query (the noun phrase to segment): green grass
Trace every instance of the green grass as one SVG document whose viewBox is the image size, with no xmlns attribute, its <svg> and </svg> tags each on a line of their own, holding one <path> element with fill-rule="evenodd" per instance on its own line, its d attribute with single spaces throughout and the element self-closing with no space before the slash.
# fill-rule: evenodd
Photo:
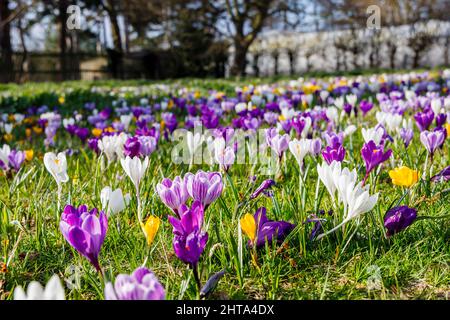
<svg viewBox="0 0 450 320">
<path fill-rule="evenodd" d="M 269 218 L 274 218 L 274 207 L 269 198 L 260 197 L 233 215 L 237 202 L 231 186 L 227 184 L 223 194 L 206 212 L 206 224 L 210 237 L 200 265 L 203 284 L 212 273 L 224 269 L 228 270 L 215 292 L 214 298 L 236 299 L 448 299 L 450 276 L 449 222 L 441 220 L 425 220 L 416 223 L 401 233 L 386 240 L 382 226 L 382 219 L 387 207 L 403 193 L 392 187 L 384 169 L 374 189 L 381 193 L 379 202 L 373 211 L 363 217 L 357 233 L 343 251 L 347 238 L 340 231 L 316 242 L 308 241 L 310 226 L 300 224 L 313 208 L 316 170 L 307 178 L 305 212 L 301 212 L 298 189 L 298 170 L 295 160 L 289 154 L 287 169 L 274 192 L 282 215 L 276 218 L 298 223 L 299 227 L 282 248 L 274 246 L 258 251 L 257 266 L 252 265 L 249 252 L 243 242 L 242 265 L 239 260 L 238 232 L 238 216 L 248 212 L 253 213 L 260 206 L 267 206 Z M 44 282 L 55 272 L 62 278 L 70 277 L 67 266 L 81 267 L 81 289 L 67 290 L 69 299 L 102 299 L 102 283 L 92 267 L 69 246 L 59 231 L 58 225 L 61 212 L 57 207 L 56 184 L 37 157 L 32 163 L 23 168 L 16 179 L 31 171 L 25 180 L 16 187 L 5 177 L 0 177 L 1 251 L 5 259 L 11 258 L 7 273 L 1 275 L 1 294 L 3 299 L 11 297 L 11 292 L 16 285 L 23 285 L 33 280 Z M 99 258 L 109 280 L 120 273 L 129 273 L 144 262 L 148 256 L 146 266 L 154 270 L 166 288 L 168 299 L 196 299 L 197 291 L 191 272 L 173 254 L 171 227 L 167 220 L 168 211 L 155 192 L 155 185 L 164 177 L 172 177 L 187 172 L 187 166 L 176 166 L 169 162 L 170 143 L 161 146 L 163 151 L 152 155 L 150 167 L 142 185 L 144 215 L 156 214 L 163 222 L 149 253 L 137 221 L 135 200 L 127 210 L 109 219 L 109 230 Z M 115 163 L 103 170 L 97 157 L 87 150 L 86 159 L 84 154 L 68 157 L 70 181 L 63 186 L 63 202 L 77 205 L 86 203 L 91 207 L 100 207 L 99 192 L 105 186 L 119 187 L 132 194 L 132 186 L 119 164 Z M 449 194 L 429 203 L 423 200 L 419 207 L 419 215 L 437 216 L 449 211 Z M 249 172 L 245 165 L 234 165 L 231 170 L 232 181 L 240 198 L 250 187 L 248 181 Z M 369 268 L 379 267 L 382 280 L 379 289 L 368 290 Z M 329 200 L 326 191 L 319 207 L 328 210 Z M 420 192 L 426 185 L 415 186 L 415 200 L 427 192 Z M 448 160 L 448 156 L 435 158 L 437 168 Z M 68 142 L 66 134 L 58 140 L 61 147 Z M 306 166 L 315 167 L 313 159 L 307 159 Z M 433 195 L 446 187 L 440 185 L 435 188 Z M 182 287 L 183 281 L 188 281 L 187 289 L 183 292 Z M 10 225 L 16 219 L 21 227 Z M 210 168 L 197 166 L 192 171 L 202 168 Z M 397 157 L 403 153 L 394 151 Z"/>
<path fill-rule="evenodd" d="M 403 196 L 404 190 L 392 185 L 387 173 L 391 166 L 389 161 L 384 164 L 378 176 L 372 175 L 368 182 L 371 186 L 371 193 L 380 192 L 379 200 L 374 210 L 363 215 L 358 226 L 354 220 L 346 226 L 345 233 L 341 230 L 318 241 L 309 241 L 312 224 L 301 224 L 313 210 L 317 199 L 319 209 L 332 210 L 330 197 L 321 183 L 319 198 L 315 198 L 317 175 L 315 158 L 305 158 L 305 167 L 310 169 L 302 195 L 299 190 L 299 169 L 293 156 L 289 153 L 284 158 L 283 172 L 274 189 L 275 202 L 263 195 L 243 206 L 238 205 L 268 176 L 259 175 L 255 185 L 250 185 L 249 176 L 253 174 L 249 165 L 233 165 L 230 170 L 232 184 L 224 178 L 225 188 L 222 196 L 207 209 L 204 222 L 209 235 L 208 244 L 200 260 L 201 279 L 203 284 L 214 273 L 223 269 L 227 271 L 211 298 L 216 299 L 449 299 L 450 285 L 450 223 L 449 219 L 421 220 L 395 236 L 386 238 L 383 222 L 384 213 Z M 69 182 L 63 185 L 62 206 L 58 208 L 56 183 L 45 169 L 42 160 L 44 150 L 42 137 L 30 141 L 18 141 L 24 132 L 18 132 L 17 139 L 11 143 L 22 150 L 34 148 L 35 156 L 31 163 L 27 163 L 13 179 L 0 175 L 0 262 L 8 263 L 6 272 L 0 273 L 0 299 L 11 299 L 14 288 L 34 280 L 44 283 L 55 273 L 62 279 L 69 279 L 72 274 L 68 267 L 81 268 L 80 287 L 73 289 L 64 288 L 68 299 L 103 299 L 103 283 L 92 266 L 67 243 L 59 230 L 59 221 L 64 203 L 100 208 L 100 190 L 107 185 L 133 194 L 134 188 L 118 162 L 107 165 L 92 152 L 64 132 L 58 133 L 57 146 L 51 150 L 63 150 L 70 147 L 81 152 L 68 158 Z M 198 293 L 192 273 L 175 255 L 172 248 L 172 228 L 167 219 L 170 210 L 159 200 L 155 187 L 164 177 L 173 178 L 188 172 L 188 165 L 174 165 L 170 159 L 171 143 L 162 140 L 158 151 L 152 154 L 149 168 L 141 186 L 144 217 L 152 214 L 160 216 L 162 223 L 150 251 L 137 221 L 135 196 L 126 210 L 109 219 L 109 229 L 100 254 L 100 262 L 109 281 L 120 273 L 131 273 L 135 268 L 144 264 L 155 272 L 166 289 L 167 299 L 198 299 Z M 283 219 L 299 225 L 282 246 L 272 245 L 257 251 L 257 264 L 252 263 L 251 252 L 246 246 L 247 240 L 238 227 L 239 218 L 246 213 L 254 213 L 259 206 L 267 206 L 269 219 Z M 419 216 L 437 217 L 450 212 L 449 182 L 436 184 L 421 180 L 401 202 L 418 208 Z M 388 144 L 393 150 L 396 164 L 403 163 L 422 172 L 426 153 L 415 131 L 415 138 L 407 150 L 399 144 Z M 361 120 L 353 138 L 353 154 L 346 141 L 348 152 L 345 165 L 358 170 L 359 181 L 364 177 L 364 167 L 359 151 L 362 145 Z M 434 174 L 449 164 L 449 138 L 444 147 L 435 157 L 433 167 Z M 42 94 L 68 87 L 84 86 L 84 84 L 71 83 L 60 85 L 42 85 Z M 191 85 L 206 88 L 212 83 L 217 87 L 229 85 L 227 81 L 209 82 L 193 81 Z M 73 106 L 79 108 L 92 97 L 81 91 L 78 100 L 72 100 Z M 32 83 L 16 95 L 33 97 L 36 89 Z M 374 274 L 374 269 L 381 277 L 378 287 L 371 289 L 369 284 Z M 194 165 L 191 171 L 204 170 L 218 170 L 218 166 Z M 57 99 L 57 94 L 50 93 L 51 99 Z"/>
</svg>

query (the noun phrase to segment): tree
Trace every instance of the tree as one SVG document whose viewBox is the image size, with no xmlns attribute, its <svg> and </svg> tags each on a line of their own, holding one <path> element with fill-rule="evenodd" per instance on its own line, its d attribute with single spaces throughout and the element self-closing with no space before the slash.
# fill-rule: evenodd
<svg viewBox="0 0 450 320">
<path fill-rule="evenodd" d="M 244 76 L 247 62 L 246 56 L 250 46 L 255 40 L 265 26 L 272 25 L 273 26 L 279 24 L 283 26 L 295 27 L 298 26 L 303 6 L 302 1 L 276 0 L 225 0 L 220 4 L 225 6 L 226 14 L 224 18 L 228 33 L 231 37 L 234 50 L 233 62 L 230 71 L 231 75 L 238 76 Z"/>
</svg>

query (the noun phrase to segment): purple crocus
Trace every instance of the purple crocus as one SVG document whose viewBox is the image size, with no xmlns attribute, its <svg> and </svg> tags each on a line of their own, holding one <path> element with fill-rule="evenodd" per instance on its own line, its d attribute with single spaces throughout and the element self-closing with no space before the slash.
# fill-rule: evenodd
<svg viewBox="0 0 450 320">
<path fill-rule="evenodd" d="M 344 160 L 346 152 L 345 148 L 341 145 L 340 145 L 335 148 L 328 146 L 322 151 L 322 155 L 327 164 L 331 164 L 334 161 L 341 162 Z"/>
<path fill-rule="evenodd" d="M 177 175 L 173 181 L 165 177 L 160 184 L 159 182 L 156 187 L 158 195 L 159 195 L 162 201 L 167 207 L 171 208 L 174 212 L 178 214 L 178 210 L 181 205 L 185 204 L 185 203 L 189 197 L 189 193 L 187 191 L 186 185 L 184 181 Z"/>
<path fill-rule="evenodd" d="M 25 153 L 21 151 L 12 150 L 8 156 L 8 160 L 10 167 L 12 167 L 15 171 L 19 171 L 21 167 L 21 166 L 25 160 Z"/>
<path fill-rule="evenodd" d="M 194 268 L 196 267 L 200 257 L 204 250 L 208 239 L 208 233 L 203 231 L 202 230 L 204 215 L 204 208 L 200 201 L 194 201 L 190 209 L 185 205 L 180 206 L 180 217 L 179 219 L 173 216 L 169 216 L 168 219 L 173 227 L 174 238 L 173 241 L 173 246 L 175 253 L 180 260 Z"/>
<path fill-rule="evenodd" d="M 163 120 L 166 127 L 169 131 L 171 133 L 177 128 L 178 124 L 176 117 L 173 113 L 167 112 L 161 114 L 162 120 Z"/>
<path fill-rule="evenodd" d="M 98 146 L 98 141 L 99 139 L 95 137 L 88 139 L 88 147 L 92 150 L 98 154 L 99 152 L 100 154 L 100 150 Z"/>
<path fill-rule="evenodd" d="M 431 155 L 431 159 L 432 159 L 435 152 L 437 148 L 438 148 L 444 143 L 445 139 L 445 135 L 442 130 L 437 130 L 432 132 L 426 131 L 421 132 L 420 136 L 420 140 L 427 150 L 430 155 Z"/>
<path fill-rule="evenodd" d="M 438 127 L 442 127 L 446 122 L 447 118 L 447 114 L 443 113 L 441 113 L 437 115 L 435 119 L 436 123 L 437 128 Z"/>
<path fill-rule="evenodd" d="M 345 133 L 341 132 L 337 134 L 333 132 L 327 133 L 326 131 L 323 135 L 328 146 L 333 147 L 331 148 L 336 149 L 343 144 L 344 134 Z"/>
<path fill-rule="evenodd" d="M 64 237 L 69 243 L 73 247 L 81 254 L 87 258 L 91 264 L 95 267 L 97 271 L 102 272 L 98 261 L 98 256 L 105 238 L 108 226 L 107 216 L 102 210 L 98 214 L 98 210 L 95 208 L 89 211 L 87 205 L 81 205 L 78 209 L 70 205 L 66 205 L 60 221 L 60 229 Z"/>
<path fill-rule="evenodd" d="M 222 175 L 218 172 L 206 172 L 199 170 L 195 175 L 189 172 L 185 174 L 184 179 L 188 193 L 194 200 L 200 201 L 205 208 L 214 201 L 221 195 L 223 188 Z"/>
<path fill-rule="evenodd" d="M 289 145 L 289 135 L 287 134 L 282 135 L 278 134 L 275 134 L 270 141 L 270 146 L 272 150 L 276 153 L 279 159 L 281 159 L 284 152 L 288 149 Z"/>
<path fill-rule="evenodd" d="M 373 103 L 370 102 L 366 100 L 362 100 L 359 105 L 364 117 L 373 107 Z"/>
<path fill-rule="evenodd" d="M 413 208 L 409 208 L 408 206 L 401 206 L 392 208 L 386 212 L 384 219 L 384 225 L 387 230 L 387 236 L 391 236 L 405 229 L 414 222 L 417 216 L 417 210 Z"/>
<path fill-rule="evenodd" d="M 403 129 L 400 129 L 400 135 L 404 143 L 406 149 L 408 147 L 412 139 L 413 139 L 414 133 L 412 129 L 405 128 L 401 128 Z"/>
<path fill-rule="evenodd" d="M 275 181 L 271 179 L 266 179 L 268 180 L 264 180 L 258 188 L 251 194 L 250 199 L 254 199 L 258 197 L 261 193 L 275 185 Z"/>
<path fill-rule="evenodd" d="M 436 175 L 431 178 L 431 181 L 435 182 L 448 181 L 450 180 L 450 166 L 448 166 L 445 168 Z"/>
<path fill-rule="evenodd" d="M 278 243 L 282 243 L 286 237 L 296 226 L 286 221 L 273 221 L 268 219 L 266 213 L 266 207 L 260 207 L 254 215 L 255 222 L 257 223 L 256 234 L 256 238 L 255 242 L 256 248 L 260 248 L 265 246 L 266 240 L 270 246 L 272 242 L 275 238 Z M 251 247 L 253 245 L 249 239 L 248 245 Z"/>
<path fill-rule="evenodd" d="M 420 131 L 423 131 L 428 130 L 434 119 L 434 115 L 433 111 L 430 110 L 426 112 L 419 112 L 416 114 L 414 116 L 417 125 Z"/>
<path fill-rule="evenodd" d="M 311 140 L 309 152 L 314 156 L 318 155 L 322 149 L 322 142 L 320 138 L 316 138 Z"/>
<path fill-rule="evenodd" d="M 87 139 L 88 138 L 90 133 L 88 128 L 77 128 L 75 131 L 76 136 L 84 143 Z"/>
<path fill-rule="evenodd" d="M 361 150 L 361 154 L 366 166 L 366 175 L 364 181 L 366 180 L 371 171 L 383 162 L 389 159 L 392 154 L 392 150 L 390 149 L 385 152 L 383 145 L 377 146 L 374 141 L 370 140 L 368 143 L 364 144 Z"/>
<path fill-rule="evenodd" d="M 105 296 L 105 300 L 165 300 L 165 290 L 153 272 L 144 267 L 138 267 L 131 275 L 125 274 L 120 274 L 116 277 L 114 285 L 110 282 L 106 283 L 104 292 Z"/>
<path fill-rule="evenodd" d="M 124 155 L 132 158 L 140 155 L 141 144 L 138 137 L 131 137 L 127 139 L 124 145 Z"/>
</svg>

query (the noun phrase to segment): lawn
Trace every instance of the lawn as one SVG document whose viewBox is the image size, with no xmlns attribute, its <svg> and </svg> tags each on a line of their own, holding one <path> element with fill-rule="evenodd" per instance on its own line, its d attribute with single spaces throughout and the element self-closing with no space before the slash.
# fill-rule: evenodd
<svg viewBox="0 0 450 320">
<path fill-rule="evenodd" d="M 208 233 L 207 244 L 198 259 L 199 280 L 203 286 L 215 272 L 225 271 L 216 288 L 207 295 L 207 299 L 449 299 L 450 285 L 449 173 L 441 179 L 430 179 L 450 164 L 449 116 L 439 125 L 435 112 L 427 129 L 441 128 L 446 139 L 431 153 L 421 139 L 421 132 L 429 131 L 416 125 L 417 113 L 429 113 L 439 100 L 442 106 L 438 113 L 446 115 L 450 112 L 450 100 L 446 101 L 450 80 L 442 70 L 426 73 L 310 78 L 293 83 L 288 79 L 167 81 L 163 83 L 127 82 L 36 84 L 3 87 L 0 93 L 0 105 L 3 113 L 1 145 L 8 144 L 11 149 L 34 152 L 15 170 L 12 166 L 2 171 L 0 178 L 0 299 L 13 299 L 16 286 L 26 287 L 33 280 L 44 284 L 56 273 L 63 283 L 66 299 L 103 299 L 105 283 L 112 282 L 120 274 L 131 274 L 137 267 L 144 266 L 153 271 L 164 288 L 166 299 L 199 299 L 200 292 L 191 266 L 178 257 L 173 247 L 173 228 L 167 217 L 176 215 L 162 200 L 156 189 L 159 182 L 201 170 L 220 172 L 223 191 L 204 211 L 203 231 Z M 229 167 L 215 163 L 175 163 L 172 152 L 177 143 L 166 112 L 175 117 L 178 129 L 186 126 L 188 112 L 197 115 L 205 127 L 240 127 L 244 135 L 278 126 L 277 138 L 305 140 L 320 138 L 321 150 L 315 154 L 308 152 L 300 166 L 290 149 L 285 147 L 275 173 L 269 176 L 263 164 L 235 160 Z M 99 256 L 100 272 L 66 240 L 60 228 L 62 212 L 67 204 L 102 209 L 101 190 L 107 186 L 129 193 L 131 200 L 123 211 L 108 216 L 108 228 Z M 97 135 L 99 140 L 122 131 L 130 137 L 138 135 L 135 130 L 143 126 L 159 130 L 156 149 L 148 154 L 149 164 L 139 188 L 140 206 L 132 183 L 119 159 L 109 161 L 105 153 L 91 149 L 87 141 Z M 345 149 L 344 159 L 333 159 L 344 168 L 355 170 L 358 183 L 365 179 L 368 194 L 379 196 L 373 208 L 359 214 L 334 231 L 318 239 L 319 235 L 338 226 L 350 209 L 336 196 L 334 200 L 318 175 L 317 165 L 329 166 L 322 152 L 335 151 L 340 147 Z M 288 222 L 296 226 L 280 238 L 280 232 L 260 246 L 248 245 L 249 234 L 243 225 L 246 214 L 253 214 L 261 207 L 266 207 L 268 219 Z M 363 137 L 362 129 L 375 128 L 382 123 L 382 138 L 374 143 L 378 147 L 373 153 L 393 150 L 389 158 L 375 164 L 369 175 L 361 150 L 371 139 Z M 413 223 L 390 235 L 384 221 L 387 210 L 405 205 L 418 211 Z M 45 152 L 66 152 L 68 181 L 61 184 L 60 195 L 57 183 L 44 164 Z M 39 121 L 44 113 L 52 111 L 63 119 L 74 118 L 77 126 L 89 129 L 86 140 L 69 131 L 61 121 L 51 142 L 47 142 L 49 122 Z M 403 165 L 417 172 L 417 180 L 408 187 L 393 184 L 390 171 Z M 139 122 L 142 116 L 136 111 L 128 129 L 108 129 L 124 115 L 140 109 L 131 106 L 141 106 L 149 116 L 144 125 Z M 152 216 L 160 218 L 160 225 L 150 246 L 139 224 Z M 312 125 L 301 133 L 286 123 L 297 117 L 312 119 Z M 111 108 L 103 127 L 88 118 L 96 113 L 88 104 L 93 102 L 97 111 Z M 252 200 L 251 195 L 268 178 L 276 183 Z M 275 144 L 257 151 L 259 157 L 266 157 L 281 147 Z M 406 147 L 399 128 L 413 130 L 413 138 Z M 360 110 L 362 101 L 373 101 L 373 107 L 365 114 Z M 238 101 L 247 105 L 247 101 L 254 101 L 248 110 L 235 110 Z M 327 131 L 331 140 L 342 132 L 338 148 L 324 136 Z M 334 107 L 339 113 L 335 119 L 325 111 Z M 243 124 L 245 120 L 256 119 L 256 128 Z M 270 123 L 264 117 L 273 112 L 277 118 Z M 12 133 L 6 133 L 5 124 L 13 124 Z M 339 107 L 339 97 L 347 97 L 343 107 Z M 225 152 L 233 153 L 233 143 L 226 141 L 229 147 Z M 398 124 L 390 122 L 396 115 L 402 118 Z M 246 150 L 246 144 L 238 143 L 237 148 Z M 325 91 L 330 95 L 324 99 L 320 93 Z M 20 122 L 14 114 L 25 115 Z M 351 102 L 352 93 L 356 93 L 356 102 Z M 353 111 L 344 112 L 347 103 Z M 210 123 L 217 116 L 219 124 Z M 382 120 L 381 111 L 388 116 Z M 223 107 L 227 101 L 232 107 Z M 190 198 L 186 205 L 193 206 Z"/>
</svg>

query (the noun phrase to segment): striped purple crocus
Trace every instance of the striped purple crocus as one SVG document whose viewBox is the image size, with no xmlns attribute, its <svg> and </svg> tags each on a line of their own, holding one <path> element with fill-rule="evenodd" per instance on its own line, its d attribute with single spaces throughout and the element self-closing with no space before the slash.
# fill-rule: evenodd
<svg viewBox="0 0 450 320">
<path fill-rule="evenodd" d="M 66 205 L 60 220 L 60 230 L 67 241 L 74 248 L 82 255 L 86 257 L 96 270 L 101 273 L 101 269 L 99 264 L 98 257 L 107 232 L 108 223 L 106 214 L 102 211 L 98 212 L 99 211 L 95 208 L 89 211 L 87 205 L 82 205 L 77 208 L 70 205 Z"/>
</svg>

